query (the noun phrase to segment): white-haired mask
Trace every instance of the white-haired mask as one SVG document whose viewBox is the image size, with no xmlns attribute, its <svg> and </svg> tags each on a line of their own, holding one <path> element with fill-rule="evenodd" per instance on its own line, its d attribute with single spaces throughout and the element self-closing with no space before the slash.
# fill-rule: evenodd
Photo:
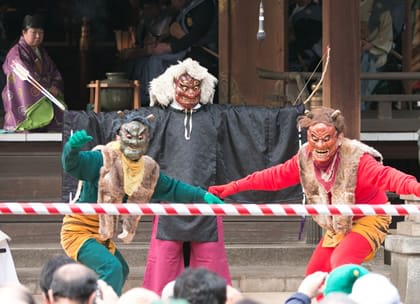
<svg viewBox="0 0 420 304">
<path fill-rule="evenodd" d="M 178 103 L 180 105 L 185 109 L 191 109 L 195 107 L 200 101 L 201 89 L 201 81 L 193 78 L 189 74 L 185 73 L 178 77 L 175 81 L 175 99 Z"/>
</svg>

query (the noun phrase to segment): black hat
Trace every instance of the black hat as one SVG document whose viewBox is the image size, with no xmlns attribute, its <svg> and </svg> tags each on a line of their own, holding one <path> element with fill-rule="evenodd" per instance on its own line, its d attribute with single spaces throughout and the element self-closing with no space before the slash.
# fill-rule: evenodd
<svg viewBox="0 0 420 304">
<path fill-rule="evenodd" d="M 38 15 L 26 15 L 23 20 L 22 27 L 23 31 L 24 30 L 31 28 L 35 28 L 44 29 L 44 19 L 42 16 Z"/>
</svg>

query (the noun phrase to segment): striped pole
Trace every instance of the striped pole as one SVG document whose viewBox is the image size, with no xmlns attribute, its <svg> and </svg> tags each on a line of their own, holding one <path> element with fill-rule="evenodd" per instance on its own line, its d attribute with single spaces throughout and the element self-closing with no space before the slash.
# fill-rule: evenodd
<svg viewBox="0 0 420 304">
<path fill-rule="evenodd" d="M 355 205 L 312 205 L 290 204 L 221 204 L 217 205 L 201 204 L 112 204 L 80 203 L 74 204 L 50 202 L 0 202 L 0 214 L 29 215 L 58 215 L 75 214 L 92 215 L 97 214 L 120 215 L 138 215 L 195 216 L 293 216 L 328 215 L 353 215 L 357 216 L 368 215 L 389 215 L 393 216 L 416 215 L 420 215 L 420 205 L 369 205 L 365 204 Z"/>
</svg>

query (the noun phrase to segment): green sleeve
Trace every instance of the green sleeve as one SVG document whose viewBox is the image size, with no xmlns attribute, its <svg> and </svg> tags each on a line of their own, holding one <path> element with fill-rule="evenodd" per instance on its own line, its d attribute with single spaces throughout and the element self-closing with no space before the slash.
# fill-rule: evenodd
<svg viewBox="0 0 420 304">
<path fill-rule="evenodd" d="M 102 167 L 103 163 L 102 153 L 99 151 L 81 151 L 77 148 L 72 148 L 68 142 L 64 145 L 63 152 L 61 158 L 62 164 L 64 171 L 68 173 L 77 179 L 92 182 L 97 181 L 99 177 L 100 169 Z"/>
<path fill-rule="evenodd" d="M 164 200 L 172 202 L 183 203 L 189 203 L 204 202 L 204 196 L 207 192 L 205 190 L 199 187 L 196 187 L 173 178 L 166 175 L 161 172 L 160 173 L 152 198 L 155 199 Z"/>
</svg>

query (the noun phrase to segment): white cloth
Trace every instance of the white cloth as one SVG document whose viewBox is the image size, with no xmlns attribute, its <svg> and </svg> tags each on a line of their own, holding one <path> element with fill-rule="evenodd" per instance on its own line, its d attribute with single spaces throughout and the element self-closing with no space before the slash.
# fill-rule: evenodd
<svg viewBox="0 0 420 304">
<path fill-rule="evenodd" d="M 1 268 L 0 275 L 0 285 L 9 284 L 19 284 L 19 282 L 11 252 L 8 243 L 10 237 L 6 234 L 0 230 L 0 270 Z"/>
</svg>

